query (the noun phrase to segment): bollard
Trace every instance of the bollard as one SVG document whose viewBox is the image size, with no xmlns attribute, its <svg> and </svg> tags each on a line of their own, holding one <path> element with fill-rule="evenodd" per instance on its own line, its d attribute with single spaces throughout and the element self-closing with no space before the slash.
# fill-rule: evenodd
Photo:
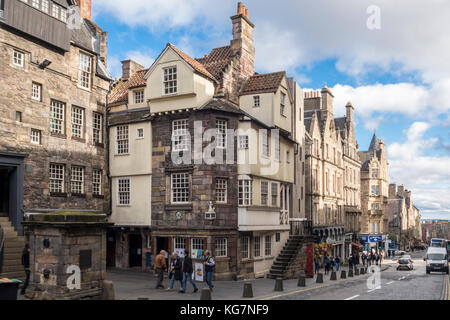
<svg viewBox="0 0 450 320">
<path fill-rule="evenodd" d="M 341 272 L 341 277 L 339 278 L 344 279 L 348 278 L 346 276 L 346 272 L 347 271 L 343 270 Z"/>
<path fill-rule="evenodd" d="M 353 277 L 353 270 L 351 267 L 348 272 L 348 277 Z"/>
<path fill-rule="evenodd" d="M 206 288 L 203 288 L 201 292 L 200 300 L 212 300 L 211 293 L 210 289 Z"/>
<path fill-rule="evenodd" d="M 331 275 L 330 280 L 337 280 L 337 276 L 335 271 L 332 271 Z"/>
<path fill-rule="evenodd" d="M 246 282 L 245 284 L 244 282 L 243 294 L 243 298 L 253 298 L 253 296 L 252 283 L 248 282 Z"/>
<path fill-rule="evenodd" d="M 283 291 L 283 282 L 282 278 L 277 278 L 275 284 L 274 292 L 275 291 Z"/>
<path fill-rule="evenodd" d="M 297 286 L 300 287 L 305 287 L 306 285 L 306 280 L 304 276 L 300 276 L 298 280 L 298 282 Z"/>
<path fill-rule="evenodd" d="M 356 276 L 360 275 L 359 270 L 360 269 L 356 268 L 355 269 L 354 275 Z"/>
<path fill-rule="evenodd" d="M 365 268 L 361 268 L 360 273 L 361 275 L 365 274 Z"/>
<path fill-rule="evenodd" d="M 317 274 L 316 283 L 323 283 L 323 275 L 322 273 L 319 273 Z"/>
</svg>

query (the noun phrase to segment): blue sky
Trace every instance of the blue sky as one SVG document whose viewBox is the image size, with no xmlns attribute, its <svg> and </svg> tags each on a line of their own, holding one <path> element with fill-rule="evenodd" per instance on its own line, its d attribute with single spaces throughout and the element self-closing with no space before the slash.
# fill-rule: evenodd
<svg viewBox="0 0 450 320">
<path fill-rule="evenodd" d="M 290 1 L 249 0 L 243 2 L 249 10 L 250 18 L 255 25 L 256 66 L 258 72 L 271 72 L 285 70 L 306 89 L 320 89 L 325 83 L 335 94 L 335 113 L 339 116 L 344 114 L 346 101 L 351 101 L 355 107 L 358 140 L 361 150 L 366 150 L 374 132 L 386 142 L 390 164 L 390 182 L 401 184 L 413 191 L 413 200 L 425 218 L 450 218 L 450 58 L 450 33 L 446 32 L 450 13 L 450 2 L 442 0 L 428 0 L 426 7 L 421 0 L 356 0 L 340 1 L 326 0 L 304 1 L 294 0 Z M 149 67 L 168 41 L 194 57 L 200 57 L 209 52 L 211 48 L 229 44 L 231 37 L 231 15 L 235 14 L 237 2 L 228 0 L 93 0 L 94 20 L 109 33 L 108 66 L 115 77 L 120 77 L 121 71 L 120 61 L 131 58 Z M 373 17 L 378 18 L 380 29 L 369 29 L 366 22 Z M 367 8 L 376 5 L 379 16 Z"/>
</svg>

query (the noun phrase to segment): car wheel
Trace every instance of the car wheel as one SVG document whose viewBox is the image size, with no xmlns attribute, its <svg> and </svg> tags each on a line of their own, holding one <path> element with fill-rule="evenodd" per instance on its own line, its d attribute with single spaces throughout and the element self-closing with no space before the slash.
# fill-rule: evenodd
<svg viewBox="0 0 450 320">
<path fill-rule="evenodd" d="M 430 274 L 430 271 L 427 270 L 426 273 L 429 274 Z"/>
</svg>

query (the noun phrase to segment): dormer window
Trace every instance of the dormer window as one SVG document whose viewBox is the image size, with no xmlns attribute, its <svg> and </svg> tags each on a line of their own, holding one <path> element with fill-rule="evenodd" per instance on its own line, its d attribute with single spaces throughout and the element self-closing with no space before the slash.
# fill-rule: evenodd
<svg viewBox="0 0 450 320">
<path fill-rule="evenodd" d="M 138 90 L 140 91 L 135 91 L 134 94 L 134 100 L 135 104 L 140 104 L 144 102 L 144 90 Z"/>
<path fill-rule="evenodd" d="M 260 96 L 253 96 L 253 99 L 254 103 L 253 107 L 260 107 Z"/>
<path fill-rule="evenodd" d="M 172 94 L 177 93 L 177 69 L 178 68 L 174 67 L 163 68 L 164 72 L 164 77 L 163 82 L 164 94 L 169 95 L 167 94 Z"/>
</svg>

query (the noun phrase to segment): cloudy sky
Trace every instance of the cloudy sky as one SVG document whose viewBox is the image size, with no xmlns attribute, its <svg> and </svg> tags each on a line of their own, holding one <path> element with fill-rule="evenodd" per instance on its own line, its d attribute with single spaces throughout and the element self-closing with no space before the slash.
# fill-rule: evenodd
<svg viewBox="0 0 450 320">
<path fill-rule="evenodd" d="M 450 218 L 450 34 L 449 30 L 450 0 L 348 0 L 344 1 L 324 0 L 247 0 L 243 3 L 249 8 L 250 19 L 255 25 L 256 66 L 258 73 L 285 70 L 307 89 L 317 89 L 326 84 L 335 94 L 335 113 L 343 116 L 346 102 L 351 101 L 355 107 L 358 139 L 361 151 L 367 149 L 374 131 L 387 144 L 390 167 L 390 182 L 400 184 L 413 191 L 413 199 L 425 218 Z M 229 44 L 231 37 L 231 22 L 229 17 L 236 12 L 237 0 L 93 0 L 93 13 L 95 21 L 109 33 L 109 67 L 114 76 L 121 76 L 121 60 L 132 58 L 148 68 L 169 41 L 193 57 L 201 57 L 215 47 Z M 379 29 L 367 26 L 378 26 L 373 5 L 379 8 Z"/>
</svg>

